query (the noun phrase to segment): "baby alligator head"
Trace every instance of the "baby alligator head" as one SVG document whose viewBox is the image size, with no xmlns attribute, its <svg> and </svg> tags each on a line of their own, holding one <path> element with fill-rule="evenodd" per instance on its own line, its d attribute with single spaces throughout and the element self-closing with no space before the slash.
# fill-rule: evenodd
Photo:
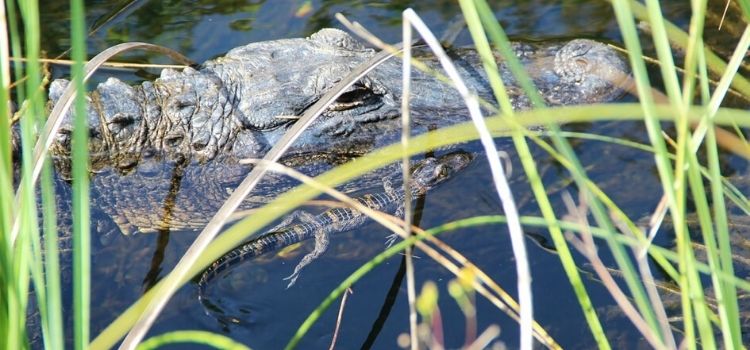
<svg viewBox="0 0 750 350">
<path fill-rule="evenodd" d="M 423 193 L 431 189 L 449 178 L 469 165 L 473 159 L 473 155 L 469 153 L 456 151 L 437 158 L 428 158 L 418 164 L 418 165 L 412 172 L 411 185 L 412 189 L 419 193 Z"/>
</svg>

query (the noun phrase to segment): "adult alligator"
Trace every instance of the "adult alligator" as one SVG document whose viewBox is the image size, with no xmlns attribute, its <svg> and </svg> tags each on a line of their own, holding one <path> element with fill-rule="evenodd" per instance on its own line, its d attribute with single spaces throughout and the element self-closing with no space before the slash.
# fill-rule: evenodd
<svg viewBox="0 0 750 350">
<path fill-rule="evenodd" d="M 226 56 L 205 62 L 199 69 L 187 68 L 181 71 L 165 68 L 158 79 L 131 86 L 111 77 L 88 95 L 87 114 L 91 131 L 90 146 L 94 164 L 100 159 L 114 160 L 120 168 L 132 167 L 144 150 L 159 151 L 204 162 L 221 154 L 239 157 L 261 157 L 293 121 L 292 117 L 299 116 L 353 69 L 373 56 L 375 52 L 340 30 L 323 28 L 306 39 L 287 39 L 255 43 L 233 49 Z M 533 78 L 537 87 L 549 105 L 565 105 L 608 101 L 621 95 L 618 83 L 612 81 L 615 72 L 627 72 L 627 66 L 619 54 L 604 44 L 583 38 L 567 42 L 515 43 L 513 49 Z M 375 138 L 396 128 L 394 123 L 379 123 L 398 117 L 401 97 L 401 60 L 394 58 L 385 62 L 362 79 L 331 106 L 316 125 L 297 142 L 297 149 L 317 151 L 329 147 L 332 141 L 351 145 L 343 135 L 350 135 L 358 142 L 363 138 Z M 415 72 L 410 99 L 416 123 L 448 124 L 465 114 L 464 103 L 454 89 L 429 75 Z M 467 84 L 483 98 L 491 100 L 492 94 L 477 54 L 471 49 L 454 49 L 452 53 Z M 512 104 L 517 110 L 531 106 L 502 60 L 498 55 L 499 71 L 508 88 Z M 68 155 L 72 119 L 66 118 L 52 151 L 59 156 Z M 50 86 L 50 101 L 57 101 L 68 81 L 57 79 Z M 419 48 L 414 57 L 426 62 L 429 67 L 438 68 L 437 60 L 425 49 Z"/>
<path fill-rule="evenodd" d="M 299 116 L 350 71 L 376 54 L 341 30 L 324 28 L 306 39 L 288 39 L 255 43 L 231 50 L 226 56 L 205 62 L 199 69 L 187 68 L 180 72 L 170 69 L 163 70 L 160 78 L 133 87 L 111 77 L 89 94 L 87 103 L 92 171 L 105 173 L 94 177 L 92 184 L 106 190 L 105 209 L 130 230 L 151 231 L 167 227 L 163 219 L 154 217 L 164 203 L 140 200 L 153 193 L 130 194 L 143 180 L 164 188 L 176 172 L 183 183 L 212 184 L 193 197 L 175 201 L 171 214 L 190 219 L 181 228 L 197 228 L 205 223 L 228 195 L 227 191 L 240 181 L 250 169 L 237 163 L 240 158 L 261 158 L 295 120 L 288 117 Z M 322 172 L 318 155 L 327 154 L 336 159 L 361 154 L 396 139 L 400 129 L 397 119 L 402 96 L 400 59 L 390 59 L 373 70 L 336 101 L 301 137 L 292 147 L 291 154 L 302 155 L 293 166 L 308 166 L 313 174 Z M 623 94 L 615 79 L 628 69 L 620 54 L 603 44 L 583 38 L 566 42 L 514 43 L 513 49 L 531 75 L 548 105 L 562 105 L 608 101 Z M 424 73 L 414 72 L 410 100 L 416 131 L 467 120 L 463 101 L 453 88 Z M 493 96 L 477 54 L 471 49 L 454 49 L 451 53 L 467 83 L 481 97 L 490 101 Z M 51 153 L 64 176 L 67 168 L 72 120 L 67 115 Z M 499 55 L 499 71 L 506 84 L 514 108 L 521 109 L 531 106 Z M 259 191 L 245 208 L 255 207 L 279 191 L 275 189 Z M 51 84 L 50 101 L 55 102 L 67 84 L 66 80 L 56 80 Z M 438 61 L 425 49 L 419 48 L 414 55 L 435 69 Z M 159 163 L 187 165 L 177 171 L 161 169 Z M 123 174 L 135 176 L 122 182 Z M 121 218 L 127 211 L 138 212 Z"/>
<path fill-rule="evenodd" d="M 352 230 L 362 225 L 368 218 L 365 214 L 352 207 L 331 208 L 315 216 L 303 211 L 296 211 L 283 222 L 258 238 L 243 244 L 223 256 L 202 273 L 198 283 L 199 291 L 199 298 L 204 304 L 208 303 L 206 296 L 206 290 L 209 283 L 218 276 L 225 274 L 233 267 L 242 262 L 266 253 L 279 250 L 292 244 L 315 237 L 315 249 L 306 255 L 295 268 L 293 273 L 287 279 L 290 286 L 294 284 L 303 268 L 326 251 L 330 234 Z M 413 199 L 447 180 L 450 176 L 466 167 L 473 158 L 472 154 L 461 152 L 452 152 L 437 158 L 428 157 L 416 163 L 408 184 Z M 398 216 L 403 215 L 405 192 L 403 186 L 393 186 L 387 181 L 383 184 L 384 192 L 371 193 L 353 199 L 359 204 L 370 209 Z M 291 224 L 294 220 L 299 220 L 298 224 Z"/>
</svg>

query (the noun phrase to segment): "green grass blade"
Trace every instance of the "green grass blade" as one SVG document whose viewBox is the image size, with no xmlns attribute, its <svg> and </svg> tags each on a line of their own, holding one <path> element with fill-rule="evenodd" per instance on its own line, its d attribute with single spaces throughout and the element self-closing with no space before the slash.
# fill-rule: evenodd
<svg viewBox="0 0 750 350">
<path fill-rule="evenodd" d="M 23 42 L 23 38 L 20 36 L 18 20 L 16 14 L 19 12 L 14 1 L 7 1 L 5 2 L 8 7 L 7 16 L 10 35 L 11 55 L 14 57 L 23 57 L 24 55 L 22 48 Z M 21 104 L 25 99 L 26 92 L 24 88 L 25 84 L 23 65 L 14 65 L 13 70 L 16 81 L 19 83 L 15 91 L 17 98 L 18 106 L 21 106 Z"/>
<path fill-rule="evenodd" d="M 10 122 L 11 117 L 8 103 L 0 103 L 0 193 L 9 194 L 13 194 L 12 173 L 11 134 Z M 10 70 L 8 38 L 9 38 L 6 28 L 6 23 L 5 8 L 4 4 L 0 4 L 0 18 L 3 22 L 0 28 L 0 101 L 11 101 L 10 96 Z M 0 231 L 5 232 L 10 232 L 12 216 L 12 195 L 10 196 L 4 196 L 0 201 Z"/>
<path fill-rule="evenodd" d="M 204 331 L 192 330 L 184 330 L 180 331 L 174 331 L 149 338 L 138 346 L 136 350 L 151 350 L 174 344 L 185 343 L 200 344 L 212 347 L 217 349 L 236 350 L 250 350 L 250 348 L 227 337 L 219 334 Z"/>
<path fill-rule="evenodd" d="M 708 230 L 704 230 L 704 240 L 708 249 L 708 257 L 713 269 L 712 280 L 715 292 L 718 297 L 718 309 L 724 343 L 724 348 L 738 348 L 742 346 L 739 309 L 736 291 L 734 284 L 719 280 L 718 275 L 723 274 L 734 275 L 733 261 L 731 251 L 730 232 L 728 226 L 727 212 L 724 203 L 724 188 L 721 177 L 719 158 L 716 142 L 716 136 L 711 122 L 714 110 L 718 109 L 721 101 L 725 95 L 729 85 L 728 83 L 736 73 L 742 58 L 750 45 L 750 27 L 747 27 L 728 65 L 728 69 L 722 77 L 709 102 L 709 114 L 705 120 L 708 124 L 706 130 L 706 147 L 709 165 L 711 191 L 713 207 L 714 221 Z M 705 232 L 712 232 L 711 227 L 716 227 L 716 236 L 706 236 Z M 703 82 L 704 96 L 708 95 L 708 84 Z M 718 239 L 718 248 L 716 245 Z"/>
<path fill-rule="evenodd" d="M 85 106 L 84 63 L 86 56 L 85 40 L 86 36 L 83 0 L 71 0 L 71 28 L 72 58 L 74 62 L 72 69 L 72 81 L 77 91 L 74 107 L 74 127 L 72 141 L 73 207 L 73 309 L 74 319 L 74 348 L 79 349 L 88 348 L 90 336 L 89 329 L 90 307 L 89 303 L 90 287 L 90 246 L 88 156 L 88 133 L 87 118 Z"/>
<path fill-rule="evenodd" d="M 44 214 L 44 244 L 45 248 L 44 257 L 45 285 L 37 284 L 37 288 L 45 290 L 46 298 L 40 305 L 45 305 L 44 321 L 47 331 L 44 337 L 46 349 L 64 349 L 64 344 L 61 289 L 58 244 L 55 195 L 52 180 L 52 168 L 47 160 L 42 173 L 42 178 L 40 184 L 42 191 L 42 199 Z"/>
<path fill-rule="evenodd" d="M 44 172 L 40 182 L 42 198 L 42 210 L 44 214 L 45 232 L 45 237 L 49 241 L 45 244 L 47 253 L 44 259 L 41 250 L 41 239 L 35 216 L 31 221 L 37 227 L 28 231 L 32 257 L 31 270 L 41 322 L 42 333 L 45 349 L 59 349 L 63 347 L 62 314 L 60 295 L 60 284 L 57 275 L 57 241 L 55 213 L 56 208 L 52 180 L 52 169 L 47 161 Z M 27 112 L 24 117 L 33 120 L 37 130 L 45 121 L 45 114 L 41 72 L 41 66 L 38 60 L 40 56 L 40 33 L 38 4 L 34 2 L 27 2 L 22 9 L 26 28 L 27 69 L 28 74 L 27 97 Z M 50 279 L 45 282 L 45 270 L 47 275 Z"/>
<path fill-rule="evenodd" d="M 16 289 L 17 283 L 21 283 L 13 267 L 17 259 L 14 254 L 13 244 L 15 239 L 5 227 L 12 225 L 11 219 L 3 222 L 3 232 L 0 232 L 3 236 L 2 256 L 0 258 L 2 262 L 0 275 L 1 291 L 0 298 L 3 302 L 0 317 L 0 321 L 7 327 L 0 327 L 0 340 L 3 346 L 7 348 L 17 343 L 18 334 L 18 330 L 13 323 L 17 316 L 16 297 Z M 9 2 L 11 7 L 7 13 L 8 27 L 10 32 L 11 42 L 12 46 L 18 39 L 18 28 L 16 24 L 15 17 L 16 12 L 13 7 L 13 2 Z M 9 95 L 9 82 L 10 78 L 9 75 L 7 45 L 2 60 L 3 68 L 2 73 L 3 85 L 2 89 Z M 2 197 L 4 202 L 11 202 L 7 205 L 12 206 L 12 202 L 7 195 Z M 3 15 L 7 14 L 4 10 Z M 14 47 L 19 44 L 16 42 Z"/>
<path fill-rule="evenodd" d="M 730 232 L 728 226 L 727 212 L 724 203 L 724 187 L 721 180 L 720 171 L 719 155 L 717 150 L 713 128 L 709 128 L 707 135 L 707 148 L 710 176 L 710 185 L 712 197 L 714 220 L 714 224 L 716 228 L 716 235 L 718 239 L 719 268 L 715 270 L 722 274 L 734 275 L 732 252 L 732 245 L 729 239 Z M 742 333 L 739 322 L 740 318 L 736 287 L 733 283 L 729 283 L 719 280 L 716 272 L 712 276 L 719 303 L 719 313 L 725 348 L 742 348 Z"/>
<path fill-rule="evenodd" d="M 10 306 L 14 277 L 11 269 L 13 256 L 12 243 L 10 234 L 12 225 L 13 192 L 11 160 L 11 147 L 10 118 L 7 104 L 0 104 L 0 162 L 0 193 L 4 194 L 0 200 L 0 300 L 4 301 L 0 305 L 0 324 L 8 325 L 16 317 L 10 314 Z M 8 33 L 6 31 L 6 13 L 4 3 L 0 3 L 0 18 L 3 22 L 0 26 L 0 101 L 10 101 L 10 73 Z M 0 346 L 7 346 L 10 338 L 9 327 L 0 327 L 0 342 Z"/>
<path fill-rule="evenodd" d="M 701 178 L 694 153 L 689 151 L 690 134 L 686 112 L 687 106 L 692 96 L 683 98 L 676 71 L 660 5 L 656 0 L 646 1 L 653 38 L 659 59 L 662 76 L 670 103 L 677 113 L 677 148 L 674 175 L 674 183 L 663 183 L 663 187 L 673 199 L 669 206 L 673 220 L 678 250 L 683 258 L 679 265 L 681 276 L 679 281 L 682 291 L 683 315 L 687 315 L 694 309 L 695 321 L 704 347 L 710 349 L 716 348 L 716 344 L 705 304 L 702 285 L 695 271 L 691 268 L 695 263 L 695 257 L 692 248 L 692 242 L 685 221 L 687 189 L 686 176 L 689 177 L 694 194 L 693 199 L 699 207 L 705 203 L 705 194 L 702 190 Z M 690 77 L 694 75 L 695 51 L 702 29 L 692 27 L 688 39 L 686 67 L 693 69 L 684 73 Z M 700 214 L 702 228 L 711 223 L 709 218 Z M 704 233 L 708 236 L 712 236 L 712 231 Z M 701 16 L 699 12 L 692 17 Z M 692 79 L 688 78 L 686 84 Z"/>
<path fill-rule="evenodd" d="M 17 283 L 16 294 L 18 308 L 14 317 L 20 323 L 18 333 L 18 341 L 26 342 L 25 335 L 25 326 L 29 281 L 30 274 L 38 286 L 37 295 L 37 302 L 42 319 L 41 327 L 44 334 L 48 334 L 49 330 L 46 309 L 46 292 L 42 287 L 42 269 L 37 214 L 36 193 L 32 182 L 24 178 L 21 184 L 19 197 L 21 201 L 20 233 L 15 238 L 14 256 L 17 278 L 13 283 Z M 30 164 L 24 163 L 30 159 L 30 153 L 25 149 L 36 137 L 36 125 L 43 116 L 43 103 L 41 93 L 41 74 L 39 61 L 40 53 L 40 32 L 38 3 L 34 1 L 19 2 L 19 9 L 23 20 L 24 30 L 23 45 L 25 49 L 24 56 L 28 58 L 25 73 L 27 78 L 23 85 L 25 92 L 27 109 L 21 120 L 21 146 L 23 150 L 22 159 L 22 174 L 29 174 Z M 21 71 L 19 67 L 17 74 Z"/>
<path fill-rule="evenodd" d="M 627 48 L 634 79 L 644 112 L 649 139 L 656 151 L 655 158 L 660 180 L 670 208 L 675 212 L 678 200 L 672 186 L 674 182 L 674 171 L 668 159 L 666 146 L 662 137 L 662 130 L 656 117 L 654 102 L 650 92 L 651 88 L 645 65 L 642 56 L 642 51 L 629 2 L 625 0 L 613 0 L 612 2 L 616 17 Z M 689 343 L 693 342 L 691 329 L 692 323 L 685 319 L 686 333 Z M 657 324 L 653 324 L 654 319 L 646 318 L 653 330 L 659 329 Z"/>
</svg>

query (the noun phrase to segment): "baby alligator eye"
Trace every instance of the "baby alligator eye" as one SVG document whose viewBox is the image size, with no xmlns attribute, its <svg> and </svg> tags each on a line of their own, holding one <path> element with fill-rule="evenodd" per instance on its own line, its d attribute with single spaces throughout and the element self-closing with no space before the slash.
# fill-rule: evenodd
<svg viewBox="0 0 750 350">
<path fill-rule="evenodd" d="M 446 178 L 450 175 L 450 171 L 449 167 L 445 166 L 444 164 L 440 164 L 435 168 L 434 173 L 434 180 L 435 182 L 440 181 Z"/>
</svg>

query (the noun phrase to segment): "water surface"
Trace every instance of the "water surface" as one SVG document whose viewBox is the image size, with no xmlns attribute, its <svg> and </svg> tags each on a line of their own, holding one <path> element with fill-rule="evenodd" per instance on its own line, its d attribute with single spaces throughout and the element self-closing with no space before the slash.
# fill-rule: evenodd
<svg viewBox="0 0 750 350">
<path fill-rule="evenodd" d="M 308 36 L 323 27 L 342 27 L 333 17 L 338 11 L 363 25 L 387 42 L 400 42 L 402 10 L 411 6 L 439 36 L 461 12 L 453 1 L 410 2 L 402 1 L 312 1 L 310 11 L 301 11 L 304 1 L 110 1 L 87 1 L 88 49 L 90 57 L 110 46 L 127 41 L 144 41 L 176 49 L 197 62 L 220 56 L 233 47 L 256 41 Z M 256 349 L 281 348 L 305 318 L 341 280 L 382 249 L 386 230 L 371 222 L 357 231 L 335 236 L 327 253 L 306 269 L 295 286 L 286 290 L 283 279 L 312 244 L 281 256 L 265 256 L 252 263 L 241 266 L 211 288 L 212 301 L 224 309 L 223 319 L 218 320 L 197 301 L 195 284 L 188 284 L 177 293 L 152 329 L 151 335 L 179 329 L 202 329 L 225 334 Z M 151 285 L 171 269 L 197 233 L 175 230 L 158 234 L 123 235 L 94 232 L 96 245 L 92 263 L 92 334 L 97 334 Z M 395 348 L 397 335 L 409 331 L 402 258 L 398 257 L 387 262 L 354 286 L 354 293 L 349 297 L 338 341 L 339 348 Z M 521 41 L 582 37 L 622 44 L 614 17 L 607 1 L 495 1 L 491 5 L 510 36 Z M 593 179 L 633 218 L 649 215 L 658 201 L 660 190 L 651 156 L 643 152 L 593 141 L 575 140 L 574 148 Z M 578 305 L 556 255 L 543 248 L 547 233 L 542 230 L 528 229 L 537 240 L 527 240 L 532 271 L 536 320 L 565 348 L 588 348 L 595 347 Z M 425 197 L 418 221 L 425 228 L 465 217 L 501 213 L 499 201 L 492 189 L 489 168 L 482 158 Z M 489 226 L 448 233 L 442 238 L 477 264 L 509 292 L 515 296 L 515 266 L 506 227 Z M 455 348 L 464 344 L 464 316 L 448 295 L 446 285 L 454 276 L 420 253 L 421 258 L 415 260 L 417 287 L 429 279 L 438 283 L 441 295 L 440 303 L 446 347 Z M 613 302 L 597 281 L 588 277 L 585 282 L 614 346 L 632 347 L 640 337 L 613 307 Z M 69 45 L 66 7 L 57 3 L 43 6 L 43 47 L 49 56 L 64 55 Z M 493 324 L 501 326 L 500 340 L 512 348 L 518 347 L 516 323 L 479 296 L 476 301 L 479 332 Z M 537 147 L 533 154 L 543 173 L 545 183 L 557 191 L 551 195 L 561 216 L 564 212 L 560 203 L 560 189 L 570 190 L 568 174 Z M 509 140 L 498 139 L 498 143 L 513 160 L 512 185 L 523 214 L 535 216 L 538 212 Z M 573 130 L 643 141 L 647 138 L 640 123 L 602 123 L 570 126 Z M 329 310 L 301 343 L 300 348 L 323 348 L 329 345 L 337 310 Z M 159 71 L 105 70 L 94 78 L 100 81 L 112 74 L 133 83 L 156 76 Z M 687 23 L 689 3 L 672 2 L 664 7 L 665 13 L 679 24 Z M 167 59 L 148 53 L 134 53 L 121 59 L 126 61 L 168 63 Z M 54 66 L 54 77 L 67 76 L 67 68 Z M 471 43 L 465 31 L 458 37 L 458 45 Z M 462 147 L 475 151 L 479 146 L 471 144 Z M 669 245 L 670 237 L 661 237 L 661 243 Z"/>
</svg>

